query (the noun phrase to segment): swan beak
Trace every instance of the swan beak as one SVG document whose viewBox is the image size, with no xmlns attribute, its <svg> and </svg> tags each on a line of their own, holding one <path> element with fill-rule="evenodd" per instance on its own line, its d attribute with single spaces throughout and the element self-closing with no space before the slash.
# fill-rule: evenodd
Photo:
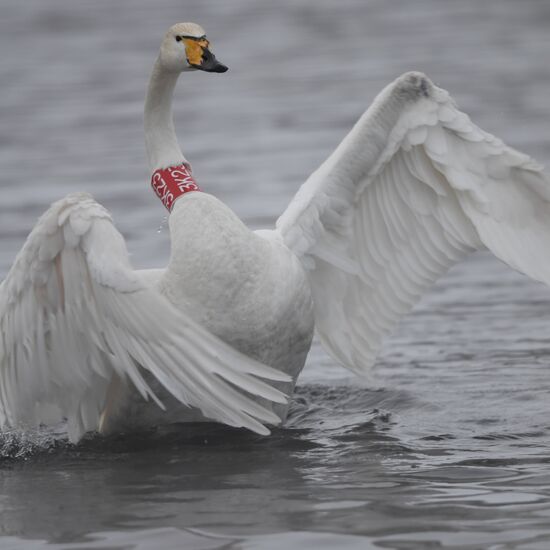
<svg viewBox="0 0 550 550">
<path fill-rule="evenodd" d="M 208 72 L 225 73 L 228 69 L 228 67 L 218 61 L 209 48 L 209 42 L 205 39 L 200 40 L 186 40 L 186 52 L 188 61 L 191 67 Z"/>
<path fill-rule="evenodd" d="M 218 61 L 212 52 L 207 48 L 203 49 L 202 61 L 201 65 L 196 67 L 207 72 L 223 73 L 227 71 L 228 67 Z"/>
</svg>

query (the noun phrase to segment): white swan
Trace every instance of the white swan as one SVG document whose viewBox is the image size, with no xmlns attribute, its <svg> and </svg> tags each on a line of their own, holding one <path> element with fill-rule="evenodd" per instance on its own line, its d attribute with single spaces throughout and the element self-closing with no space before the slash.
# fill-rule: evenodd
<svg viewBox="0 0 550 550">
<path fill-rule="evenodd" d="M 328 160 L 308 179 L 271 231 L 251 232 L 220 200 L 197 189 L 178 145 L 172 121 L 171 99 L 179 73 L 199 69 L 219 73 L 227 69 L 212 56 L 203 29 L 192 23 L 174 25 L 165 36 L 152 74 L 145 109 L 146 146 L 155 190 L 171 211 L 169 222 L 172 242 L 170 263 L 165 270 L 133 271 L 123 241 L 106 210 L 86 194 L 73 194 L 54 204 L 37 223 L 0 289 L 0 420 L 3 428 L 53 423 L 67 417 L 71 440 L 90 430 L 108 431 L 154 423 L 206 418 L 268 434 L 264 424 L 276 424 L 286 416 L 286 398 L 305 362 L 315 327 L 326 350 L 342 364 L 361 374 L 373 364 L 384 338 L 431 284 L 467 253 L 484 245 L 513 267 L 540 281 L 550 283 L 550 262 L 546 254 L 550 238 L 550 182 L 535 162 L 474 125 L 445 92 L 419 73 L 407 73 L 385 88 Z"/>
</svg>

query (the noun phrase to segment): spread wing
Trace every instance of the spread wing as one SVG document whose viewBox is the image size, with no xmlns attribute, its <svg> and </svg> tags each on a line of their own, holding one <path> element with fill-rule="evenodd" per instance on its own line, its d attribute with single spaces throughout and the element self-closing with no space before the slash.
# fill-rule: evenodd
<svg viewBox="0 0 550 550">
<path fill-rule="evenodd" d="M 186 405 L 198 407 L 207 417 L 235 426 L 242 426 L 259 433 L 269 433 L 264 423 L 279 423 L 278 417 L 254 401 L 251 396 L 260 396 L 270 401 L 285 402 L 285 396 L 263 380 L 289 380 L 286 376 L 243 355 L 221 341 L 178 310 L 155 289 L 150 287 L 130 265 L 124 240 L 115 228 L 107 211 L 86 194 L 73 194 L 54 204 L 37 223 L 0 289 L 0 425 L 4 427 L 24 427 L 53 423 L 67 417 L 70 438 L 76 440 L 86 431 L 97 428 L 108 384 L 114 374 L 131 380 L 144 397 L 156 399 L 142 376 L 140 366 L 149 371 L 177 398 Z"/>
<path fill-rule="evenodd" d="M 421 73 L 407 73 L 387 86 L 328 160 L 307 180 L 276 224 L 284 241 L 304 262 L 308 269 L 314 297 L 316 329 L 324 346 L 334 358 L 355 371 L 362 372 L 373 363 L 381 347 L 383 339 L 435 281 L 468 252 L 485 245 L 500 259 L 537 280 L 550 284 L 550 182 L 535 162 L 474 125 L 467 115 L 459 111 L 447 92 L 437 87 Z"/>
</svg>

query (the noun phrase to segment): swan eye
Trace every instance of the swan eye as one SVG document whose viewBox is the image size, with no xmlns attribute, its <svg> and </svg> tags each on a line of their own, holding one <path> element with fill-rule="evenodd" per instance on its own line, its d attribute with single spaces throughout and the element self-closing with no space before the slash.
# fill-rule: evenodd
<svg viewBox="0 0 550 550">
<path fill-rule="evenodd" d="M 176 36 L 175 38 L 177 42 L 180 42 L 182 39 L 182 37 L 180 36 Z"/>
</svg>

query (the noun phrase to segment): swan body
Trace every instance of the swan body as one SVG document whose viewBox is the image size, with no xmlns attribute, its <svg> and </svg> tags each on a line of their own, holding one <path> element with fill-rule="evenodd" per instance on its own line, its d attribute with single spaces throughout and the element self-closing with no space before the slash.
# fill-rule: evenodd
<svg viewBox="0 0 550 550">
<path fill-rule="evenodd" d="M 204 193 L 193 193 L 182 197 L 177 201 L 169 219 L 172 248 L 168 269 L 149 272 L 149 282 L 181 311 L 192 312 L 193 319 L 219 338 L 244 354 L 288 374 L 291 378 L 290 382 L 276 384 L 279 389 L 287 394 L 291 393 L 298 375 L 302 369 L 311 344 L 314 329 L 313 306 L 306 272 L 298 258 L 290 252 L 274 231 L 251 232 L 231 210 L 214 196 Z M 167 407 L 169 415 L 153 402 L 144 403 L 140 394 L 130 385 L 121 386 L 116 395 L 117 404 L 108 421 L 102 424 L 102 432 L 113 432 L 169 422 L 185 422 L 206 420 L 200 412 L 183 406 L 153 378 L 148 377 L 149 385 Z M 274 404 L 273 410 L 282 421 L 286 416 L 288 404 Z"/>
<path fill-rule="evenodd" d="M 87 194 L 73 194 L 52 205 L 33 230 L 0 289 L 0 423 L 6 428 L 53 423 L 67 417 L 70 438 L 76 440 L 89 430 L 108 432 L 167 422 L 210 419 L 268 434 L 266 426 L 284 422 L 289 395 L 305 361 L 315 327 L 326 350 L 336 361 L 360 374 L 372 366 L 387 334 L 440 276 L 469 252 L 485 246 L 506 263 L 537 280 L 550 284 L 550 261 L 545 251 L 550 240 L 550 182 L 537 163 L 476 126 L 455 104 L 448 94 L 420 73 L 407 73 L 385 88 L 332 155 L 305 183 L 272 230 L 252 232 L 216 197 L 200 192 L 185 193 L 175 201 L 170 215 L 171 257 L 166 270 L 132 270 L 122 236 L 117 232 L 107 211 Z M 187 163 L 178 146 L 171 115 L 171 99 L 179 73 L 200 69 L 220 73 L 227 69 L 212 56 L 203 29 L 190 23 L 173 26 L 166 35 L 153 70 L 145 108 L 145 135 L 151 173 Z"/>
</svg>

